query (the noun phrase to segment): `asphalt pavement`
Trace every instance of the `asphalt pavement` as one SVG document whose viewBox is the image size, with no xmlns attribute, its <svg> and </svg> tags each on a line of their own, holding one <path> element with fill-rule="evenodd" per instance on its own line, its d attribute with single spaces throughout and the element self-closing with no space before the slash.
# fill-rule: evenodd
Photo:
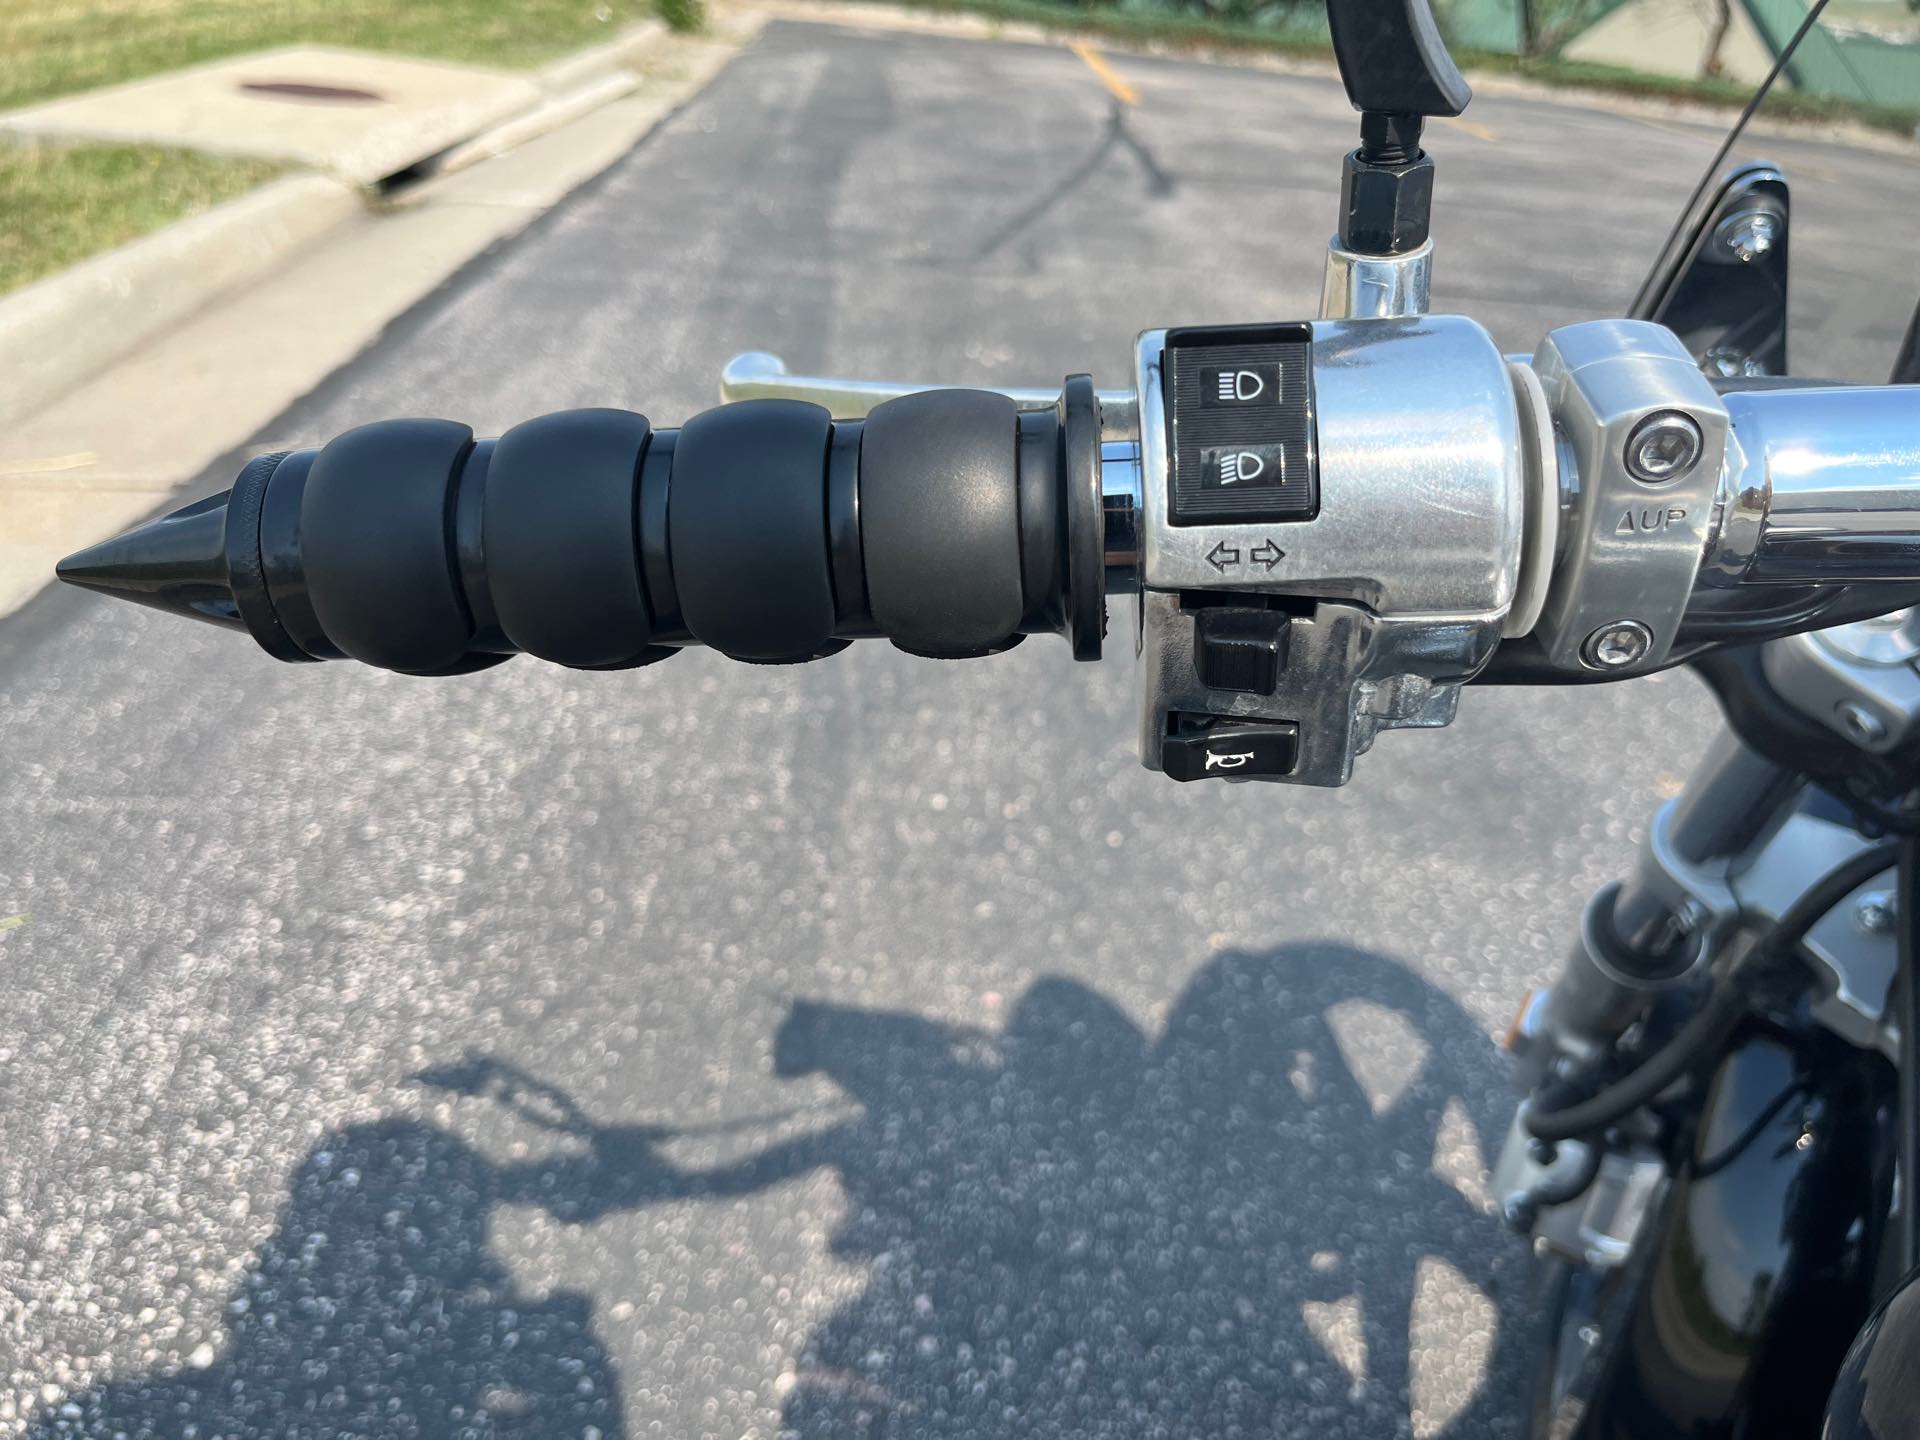
<svg viewBox="0 0 1920 1440">
<path fill-rule="evenodd" d="M 0 631 L 0 1433 L 154 1436 L 1474 1436 L 1507 1434 L 1530 1336 L 1524 1258 L 1491 1217 L 1483 1172 L 1510 1105 L 1496 1036 L 1713 732 L 1712 704 L 1685 674 L 1593 690 L 1469 693 L 1451 731 L 1386 735 L 1342 792 L 1170 784 L 1134 761 L 1130 655 L 1080 667 L 1051 639 L 982 662 L 932 663 L 868 643 L 809 667 L 746 668 L 693 652 L 641 673 L 581 674 L 526 661 L 450 682 L 271 662 L 231 636 L 79 594 L 45 594 Z M 1312 314 L 1351 114 L 1331 80 L 1115 58 L 1140 103 L 1126 107 L 1067 50 L 778 24 L 639 148 L 519 237 L 477 259 L 260 437 L 306 443 L 385 414 L 450 415 L 489 433 L 553 407 L 624 404 L 671 424 L 704 406 L 730 352 L 774 349 L 797 368 L 1017 384 L 1086 369 L 1119 384 L 1138 328 Z M 1518 350 L 1556 323 L 1618 311 L 1713 143 L 1706 127 L 1491 96 L 1431 138 L 1439 169 L 1437 309 L 1468 310 Z M 1877 379 L 1911 305 L 1912 165 L 1811 142 L 1766 144 L 1796 179 L 1797 366 Z"/>
</svg>

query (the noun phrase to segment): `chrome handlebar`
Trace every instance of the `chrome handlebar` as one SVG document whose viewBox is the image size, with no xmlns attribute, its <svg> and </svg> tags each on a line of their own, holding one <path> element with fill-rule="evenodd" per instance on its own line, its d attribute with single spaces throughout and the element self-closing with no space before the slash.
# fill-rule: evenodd
<svg viewBox="0 0 1920 1440">
<path fill-rule="evenodd" d="M 756 351 L 737 354 L 723 367 L 719 390 L 723 402 L 768 398 L 790 399 L 822 405 L 838 420 L 864 419 L 877 405 L 911 394 L 950 389 L 982 389 L 1011 398 L 1019 411 L 1052 411 L 1059 399 L 1059 387 L 971 387 L 943 384 L 793 375 L 779 356 Z M 1102 432 L 1112 439 L 1138 435 L 1136 396 L 1132 390 L 1103 389 L 1095 392 L 1102 411 Z"/>
<path fill-rule="evenodd" d="M 1447 725 L 1463 684 L 1484 672 L 1503 645 L 1523 647 L 1534 678 L 1628 678 L 1692 653 L 1690 629 L 1757 639 L 1810 628 L 1836 607 L 1784 605 L 1797 592 L 1847 600 L 1849 617 L 1905 604 L 1920 581 L 1920 390 L 1892 387 L 1771 388 L 1720 395 L 1669 331 L 1642 321 L 1596 321 L 1551 332 L 1527 361 L 1509 362 L 1480 327 L 1456 316 L 1314 321 L 1316 510 L 1277 522 L 1170 516 L 1172 407 L 1160 366 L 1167 331 L 1142 337 L 1133 389 L 1099 391 L 1107 593 L 1138 593 L 1142 760 L 1176 774 L 1340 785 L 1380 730 Z M 723 372 L 722 398 L 785 397 L 812 401 L 850 419 L 922 385 L 792 375 L 776 356 L 740 355 Z M 1006 389 L 1021 409 L 1051 408 L 1057 391 Z"/>
<path fill-rule="evenodd" d="M 1694 591 L 1770 585 L 1834 585 L 1864 582 L 1920 584 L 1920 391 L 1911 387 L 1818 385 L 1802 388 L 1773 384 L 1723 396 L 1729 422 L 1726 452 L 1711 502 L 1710 540 L 1702 549 Z M 794 375 L 778 355 L 745 351 L 724 366 L 719 389 L 723 401 L 786 397 L 826 406 L 838 418 L 861 419 L 886 400 L 929 390 L 983 388 L 1008 397 L 1023 411 L 1051 410 L 1059 395 L 1056 387 L 969 387 L 906 381 Z M 1102 414 L 1102 459 L 1109 593 L 1130 594 L 1137 590 L 1143 514 L 1138 395 L 1133 389 L 1102 388 L 1097 392 Z M 1564 559 L 1569 527 L 1563 523 L 1580 501 L 1579 467 L 1563 432 L 1557 436 L 1554 479 L 1561 511 L 1549 522 L 1558 531 L 1558 559 Z"/>
<path fill-rule="evenodd" d="M 1882 386 L 1758 390 L 1725 396 L 1733 428 L 1718 501 L 1720 524 L 1715 545 L 1702 568 L 1702 584 L 1782 585 L 1920 581 L 1920 387 Z"/>
<path fill-rule="evenodd" d="M 1776 639 L 1920 603 L 1920 390 L 1834 388 L 1719 395 L 1670 331 L 1642 321 L 1600 321 L 1553 330 L 1523 364 L 1466 317 L 1423 315 L 1150 331 L 1138 339 L 1131 390 L 1100 392 L 1081 374 L 1047 395 L 795 377 L 769 355 L 728 366 L 724 406 L 660 431 L 634 412 L 589 409 L 533 418 L 490 441 L 451 421 L 394 419 L 356 428 L 320 448 L 255 457 L 233 487 L 62 561 L 67 582 L 236 629 L 287 662 L 349 658 L 411 675 L 465 674 L 519 653 L 593 670 L 653 664 L 694 643 L 752 662 L 819 660 L 858 638 L 883 637 L 918 655 L 957 658 L 997 653 L 1033 633 L 1065 636 L 1076 659 L 1099 659 L 1108 635 L 1106 597 L 1132 593 L 1142 762 L 1180 779 L 1229 778 L 1340 786 L 1380 731 L 1448 725 L 1469 681 L 1628 678 L 1730 642 Z M 1876 719 L 1852 696 L 1808 711 L 1859 746 L 1896 746 L 1909 727 Z"/>
</svg>

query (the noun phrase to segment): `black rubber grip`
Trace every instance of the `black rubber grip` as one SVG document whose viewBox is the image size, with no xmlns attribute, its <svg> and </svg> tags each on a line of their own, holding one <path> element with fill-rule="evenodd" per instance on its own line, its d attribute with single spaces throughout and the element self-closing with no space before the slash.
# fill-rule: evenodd
<svg viewBox="0 0 1920 1440">
<path fill-rule="evenodd" d="M 497 440 L 475 440 L 464 424 L 399 419 L 353 429 L 323 448 L 255 460 L 226 498 L 222 554 L 185 553 L 167 562 L 169 584 L 193 575 L 196 597 L 224 582 L 234 601 L 231 617 L 280 659 L 349 657 L 407 674 L 462 674 L 522 652 L 581 669 L 649 664 L 694 641 L 748 662 L 787 663 L 830 655 L 857 636 L 879 635 L 914 653 L 949 659 L 995 652 L 1033 633 L 1065 633 L 1083 659 L 1098 656 L 1102 598 L 1097 408 L 1090 380 L 1072 378 L 1055 413 L 1022 413 L 1002 394 L 953 390 L 916 394 L 880 405 L 866 421 L 834 421 L 820 406 L 776 398 L 724 406 L 664 432 L 629 411 L 577 410 L 526 421 Z M 143 585 L 155 564 L 149 544 L 133 561 Z"/>
<path fill-rule="evenodd" d="M 515 647 L 541 658 L 577 668 L 601 668 L 629 663 L 648 649 L 652 625 L 642 586 L 636 522 L 638 474 L 650 433 L 646 418 L 626 411 L 591 409 L 550 414 L 510 428 L 496 443 L 485 478 L 482 537 L 487 589 L 498 625 Z"/>
<path fill-rule="evenodd" d="M 763 663 L 810 659 L 833 647 L 835 616 L 824 491 L 831 418 L 827 409 L 799 401 L 768 399 L 723 406 L 694 417 L 680 430 L 673 456 L 667 511 L 672 576 L 685 625 L 694 638 L 732 657 Z"/>
<path fill-rule="evenodd" d="M 452 421 L 390 420 L 355 428 L 329 442 L 312 462 L 301 505 L 300 542 L 305 579 L 314 613 L 327 638 L 345 654 L 370 665 L 411 673 L 444 672 L 461 666 L 472 632 L 451 545 L 451 497 L 459 468 L 474 440 L 470 428 Z"/>
<path fill-rule="evenodd" d="M 228 495 L 225 545 L 229 585 L 239 614 L 256 643 L 277 659 L 298 663 L 317 659 L 303 651 L 284 628 L 268 593 L 262 542 L 262 514 L 271 479 L 291 452 L 282 452 L 258 456 L 244 468 Z"/>
<path fill-rule="evenodd" d="M 924 655 L 962 657 L 999 649 L 1018 635 L 1025 610 L 1021 545 L 1017 411 L 1011 398 L 990 392 L 945 390 L 908 395 L 877 406 L 867 418 L 861 451 L 858 504 L 868 602 L 875 622 L 902 648 Z"/>
<path fill-rule="evenodd" d="M 274 469 L 261 505 L 258 530 L 262 575 L 266 597 L 282 630 L 304 654 L 318 660 L 345 659 L 344 653 L 327 638 L 312 607 L 301 544 L 300 519 L 306 484 L 319 451 L 307 448 L 290 454 Z"/>
</svg>

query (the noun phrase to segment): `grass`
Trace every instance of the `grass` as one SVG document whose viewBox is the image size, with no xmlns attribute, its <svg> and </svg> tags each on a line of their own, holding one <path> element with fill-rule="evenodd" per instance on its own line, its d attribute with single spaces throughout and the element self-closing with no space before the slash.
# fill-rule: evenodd
<svg viewBox="0 0 1920 1440">
<path fill-rule="evenodd" d="M 1283 30 L 1180 13 L 1109 10 L 1038 0 L 885 0 L 927 10 L 972 14 L 1059 31 L 1101 36 L 1121 44 L 1283 55 L 1332 61 L 1332 51 L 1323 33 Z M 1500 52 L 1455 48 L 1453 54 L 1463 70 L 1511 75 L 1551 86 L 1687 102 L 1734 112 L 1751 97 L 1752 87 L 1716 80 L 1686 80 L 1600 64 L 1553 59 L 1528 59 Z M 1908 137 L 1920 123 L 1920 108 L 1876 105 L 1775 89 L 1760 112 L 1770 117 L 1819 123 L 1850 122 Z"/>
<path fill-rule="evenodd" d="M 699 17 L 693 0 L 656 7 L 655 0 L 0 0 L 0 111 L 269 46 L 323 43 L 513 68 L 531 67 L 609 39 L 634 21 L 660 12 L 681 26 Z M 240 194 L 278 172 L 273 164 L 136 146 L 14 147 L 0 141 L 0 294 Z"/>
<path fill-rule="evenodd" d="M 325 43 L 515 68 L 534 66 L 610 37 L 626 25 L 658 12 L 681 26 L 699 21 L 698 0 L 0 0 L 0 110 L 261 48 L 296 43 Z M 276 172 L 270 164 L 141 147 L 13 148 L 0 143 L 0 293 L 244 192 Z M 1088 8 L 1043 0 L 909 0 L 924 7 L 1107 37 L 1118 43 L 1331 58 L 1325 37 L 1173 13 Z M 1545 84 L 1735 108 L 1746 101 L 1747 89 L 1722 82 L 1679 80 L 1599 65 L 1463 50 L 1462 67 L 1525 77 Z M 1920 121 L 1920 110 L 1859 104 L 1784 91 L 1769 98 L 1767 115 L 1818 122 L 1851 121 L 1909 136 Z"/>
<path fill-rule="evenodd" d="M 0 0 L 0 110 L 60 95 L 107 85 L 255 49 L 297 43 L 323 43 L 516 68 L 533 66 L 607 39 L 634 21 L 656 14 L 652 0 Z"/>
<path fill-rule="evenodd" d="M 188 151 L 136 146 L 16 146 L 0 143 L 0 294 L 251 189 L 279 171 L 272 162 L 226 159 Z"/>
</svg>

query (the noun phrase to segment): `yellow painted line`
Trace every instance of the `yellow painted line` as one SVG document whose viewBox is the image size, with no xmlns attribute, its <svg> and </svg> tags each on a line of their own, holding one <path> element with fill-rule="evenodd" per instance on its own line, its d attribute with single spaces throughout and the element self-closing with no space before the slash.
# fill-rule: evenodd
<svg viewBox="0 0 1920 1440">
<path fill-rule="evenodd" d="M 1485 142 L 1494 143 L 1498 140 L 1497 132 L 1485 125 L 1458 117 L 1437 117 L 1444 123 L 1459 129 L 1476 138 Z"/>
<path fill-rule="evenodd" d="M 71 454 L 7 463 L 4 469 L 11 474 L 48 473 L 91 467 L 99 457 L 93 452 L 78 452 Z"/>
<path fill-rule="evenodd" d="M 1077 42 L 1071 47 L 1074 54 L 1088 66 L 1117 100 L 1128 106 L 1136 106 L 1141 102 L 1138 90 L 1117 73 L 1093 46 L 1085 42 Z"/>
</svg>

